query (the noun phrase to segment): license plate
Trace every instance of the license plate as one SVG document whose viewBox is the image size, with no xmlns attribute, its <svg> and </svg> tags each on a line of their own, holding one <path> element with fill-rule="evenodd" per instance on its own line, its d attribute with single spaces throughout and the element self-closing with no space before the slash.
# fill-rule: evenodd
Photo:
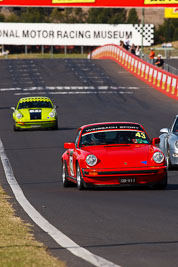
<svg viewBox="0 0 178 267">
<path fill-rule="evenodd" d="M 121 184 L 132 184 L 136 183 L 136 179 L 134 178 L 119 178 L 120 185 Z"/>
<path fill-rule="evenodd" d="M 32 128 L 38 128 L 42 125 L 31 125 Z"/>
</svg>

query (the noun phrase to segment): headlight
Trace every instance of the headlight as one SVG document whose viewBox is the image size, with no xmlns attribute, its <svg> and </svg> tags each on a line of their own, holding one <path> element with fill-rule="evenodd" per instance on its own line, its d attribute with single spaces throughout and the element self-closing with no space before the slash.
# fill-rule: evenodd
<svg viewBox="0 0 178 267">
<path fill-rule="evenodd" d="M 90 154 L 90 156 L 89 154 L 86 158 L 86 162 L 89 166 L 93 166 L 96 165 L 97 161 L 97 159 L 95 155 Z"/>
<path fill-rule="evenodd" d="M 175 146 L 178 150 L 178 141 L 175 142 Z"/>
<path fill-rule="evenodd" d="M 160 152 L 155 152 L 153 155 L 153 160 L 157 163 L 162 163 L 164 160 L 164 155 Z"/>
<path fill-rule="evenodd" d="M 49 117 L 54 118 L 55 116 L 55 112 L 53 111 L 49 113 Z"/>
<path fill-rule="evenodd" d="M 16 115 L 17 118 L 20 119 L 22 118 L 22 115 L 19 111 Z"/>
</svg>

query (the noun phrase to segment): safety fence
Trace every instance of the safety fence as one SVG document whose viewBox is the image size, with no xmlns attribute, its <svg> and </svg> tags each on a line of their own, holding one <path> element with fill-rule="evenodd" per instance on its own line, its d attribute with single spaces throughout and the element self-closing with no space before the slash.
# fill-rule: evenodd
<svg viewBox="0 0 178 267">
<path fill-rule="evenodd" d="M 178 76 L 170 73 L 155 66 L 143 60 L 136 56 L 131 54 L 131 53 L 119 46 L 115 45 L 106 45 L 95 49 L 89 56 L 90 58 L 95 59 L 109 59 L 113 60 L 119 64 L 138 78 L 145 82 L 154 88 L 158 90 L 168 96 L 177 100 L 178 100 Z"/>
</svg>

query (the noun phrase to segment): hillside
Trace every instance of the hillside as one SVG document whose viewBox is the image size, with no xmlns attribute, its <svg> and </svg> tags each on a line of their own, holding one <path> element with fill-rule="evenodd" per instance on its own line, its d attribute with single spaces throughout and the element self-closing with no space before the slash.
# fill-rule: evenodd
<svg viewBox="0 0 178 267">
<path fill-rule="evenodd" d="M 164 8 L 145 8 L 144 11 L 144 21 L 146 24 L 150 24 L 151 23 L 155 25 L 155 27 L 157 27 L 163 23 L 164 21 Z M 137 8 L 136 10 L 139 18 L 142 22 L 142 8 Z"/>
</svg>

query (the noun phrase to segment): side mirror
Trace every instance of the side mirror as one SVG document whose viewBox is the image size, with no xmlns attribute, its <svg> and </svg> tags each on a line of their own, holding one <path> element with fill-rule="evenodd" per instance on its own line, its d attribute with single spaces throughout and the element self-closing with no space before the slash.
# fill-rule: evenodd
<svg viewBox="0 0 178 267">
<path fill-rule="evenodd" d="M 168 128 L 163 128 L 159 131 L 162 133 L 169 133 L 170 131 L 170 129 Z"/>
<path fill-rule="evenodd" d="M 59 107 L 56 105 L 54 105 L 54 108 L 57 109 Z"/>
<path fill-rule="evenodd" d="M 74 149 L 75 148 L 75 144 L 73 143 L 64 143 L 64 148 L 67 149 Z"/>
<path fill-rule="evenodd" d="M 15 107 L 11 107 L 10 109 L 14 111 L 15 111 Z"/>
<path fill-rule="evenodd" d="M 160 143 L 160 138 L 153 138 L 152 141 L 152 145 L 155 146 L 155 145 Z"/>
</svg>

